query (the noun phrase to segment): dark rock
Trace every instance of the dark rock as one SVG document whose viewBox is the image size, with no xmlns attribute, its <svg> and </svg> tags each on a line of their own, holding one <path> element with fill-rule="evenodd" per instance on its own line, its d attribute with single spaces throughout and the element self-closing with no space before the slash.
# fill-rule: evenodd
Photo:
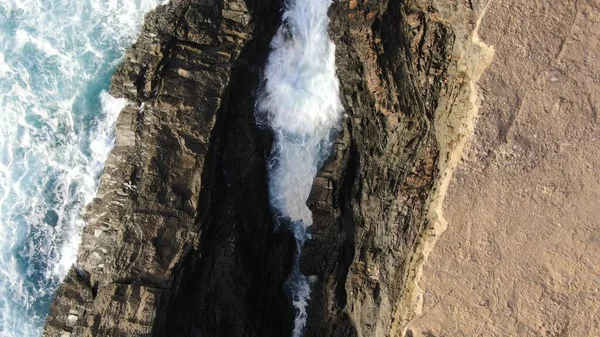
<svg viewBox="0 0 600 337">
<path fill-rule="evenodd" d="M 134 103 L 124 109 L 118 121 L 116 147 L 107 161 L 97 197 L 86 210 L 86 222 L 77 264 L 60 287 L 49 314 L 44 336 L 143 336 L 287 336 L 292 331 L 293 313 L 283 286 L 292 265 L 295 241 L 285 228 L 274 230 L 267 194 L 266 161 L 271 149 L 271 134 L 256 127 L 254 117 L 255 95 L 274 31 L 279 25 L 280 1 L 173 0 L 148 15 L 140 37 L 113 78 L 111 93 Z M 347 115 L 331 156 L 318 175 L 308 202 L 314 214 L 313 239 L 307 242 L 300 264 L 304 274 L 317 276 L 310 304 L 306 336 L 388 336 L 401 334 L 411 310 L 413 284 L 420 259 L 417 248 L 429 224 L 430 197 L 439 178 L 438 163 L 440 152 L 433 127 L 450 78 L 455 39 L 464 40 L 470 31 L 457 33 L 457 27 L 439 19 L 434 5 L 424 1 L 351 1 L 334 2 L 330 11 L 332 38 L 336 45 L 342 97 Z"/>
</svg>

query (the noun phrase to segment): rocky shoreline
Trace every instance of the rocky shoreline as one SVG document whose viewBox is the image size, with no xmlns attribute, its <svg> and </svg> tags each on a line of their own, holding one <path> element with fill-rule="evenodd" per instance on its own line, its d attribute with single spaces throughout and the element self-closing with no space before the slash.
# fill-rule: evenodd
<svg viewBox="0 0 600 337">
<path fill-rule="evenodd" d="M 254 126 L 254 106 L 262 68 L 269 51 L 269 42 L 280 22 L 281 2 L 262 1 L 174 0 L 147 15 L 143 31 L 114 76 L 110 94 L 130 101 L 118 119 L 116 145 L 108 159 L 96 199 L 87 207 L 78 261 L 60 287 L 47 318 L 44 336 L 286 336 L 292 330 L 293 312 L 282 286 L 291 267 L 295 244 L 291 234 L 282 229 L 274 231 L 267 192 L 265 159 L 271 151 L 271 134 Z M 402 336 L 419 300 L 416 282 L 428 248 L 439 234 L 439 214 L 435 211 L 470 132 L 476 108 L 474 82 L 488 60 L 489 50 L 474 41 L 478 17 L 484 12 L 484 4 L 456 1 L 442 6 L 436 1 L 349 1 L 334 2 L 330 10 L 330 35 L 336 45 L 336 59 L 342 99 L 347 116 L 331 156 L 315 180 L 308 204 L 314 214 L 313 239 L 306 244 L 301 261 L 302 273 L 317 276 L 310 304 L 306 336 Z"/>
</svg>

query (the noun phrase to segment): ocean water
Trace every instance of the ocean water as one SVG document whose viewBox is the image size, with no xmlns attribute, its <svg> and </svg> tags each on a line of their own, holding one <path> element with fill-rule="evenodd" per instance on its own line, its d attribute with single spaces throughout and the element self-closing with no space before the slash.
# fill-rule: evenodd
<svg viewBox="0 0 600 337">
<path fill-rule="evenodd" d="M 115 121 L 126 102 L 122 99 L 116 99 L 107 94 L 111 76 L 128 46 L 135 40 L 146 12 L 165 0 L 0 0 L 0 337 L 39 336 L 55 288 L 75 260 L 83 223 L 80 216 L 83 208 L 94 196 L 104 163 L 113 145 Z"/>
</svg>

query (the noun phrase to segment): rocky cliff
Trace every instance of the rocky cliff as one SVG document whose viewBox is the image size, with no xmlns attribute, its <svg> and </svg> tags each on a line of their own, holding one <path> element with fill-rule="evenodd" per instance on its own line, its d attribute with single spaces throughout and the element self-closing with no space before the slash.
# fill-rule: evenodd
<svg viewBox="0 0 600 337">
<path fill-rule="evenodd" d="M 44 336 L 289 336 L 294 314 L 282 286 L 290 271 L 295 247 L 293 236 L 283 228 L 275 231 L 267 191 L 266 159 L 271 151 L 272 135 L 256 127 L 254 116 L 256 94 L 272 36 L 279 25 L 282 2 L 257 0 L 173 0 L 147 16 L 142 33 L 113 77 L 111 95 L 129 99 L 118 120 L 116 145 L 107 162 L 96 199 L 89 206 L 78 261 L 59 288 L 47 319 Z M 423 262 L 443 223 L 439 217 L 441 200 L 464 143 L 470 136 L 476 103 L 475 82 L 492 53 L 477 40 L 476 29 L 485 6 L 476 1 L 398 0 L 335 1 L 330 9 L 330 35 L 336 45 L 336 59 L 346 117 L 332 153 L 315 180 L 308 204 L 314 215 L 313 239 L 307 242 L 300 263 L 304 274 L 317 276 L 311 298 L 305 336 L 402 336 L 420 298 L 415 286 Z"/>
</svg>

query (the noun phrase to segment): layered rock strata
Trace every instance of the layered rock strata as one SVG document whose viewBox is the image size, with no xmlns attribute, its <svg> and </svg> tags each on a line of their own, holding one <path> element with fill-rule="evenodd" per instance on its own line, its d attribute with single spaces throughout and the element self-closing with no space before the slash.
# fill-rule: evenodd
<svg viewBox="0 0 600 337">
<path fill-rule="evenodd" d="M 116 145 L 107 162 L 96 199 L 86 210 L 86 222 L 77 263 L 56 293 L 43 336 L 286 336 L 292 331 L 293 310 L 282 286 L 290 271 L 295 247 L 293 236 L 284 229 L 275 231 L 268 199 L 266 160 L 271 151 L 272 135 L 256 127 L 254 117 L 256 94 L 272 36 L 280 23 L 281 2 L 260 1 L 174 0 L 148 15 L 142 33 L 113 77 L 111 95 L 129 99 L 118 120 Z M 459 1 L 335 1 L 330 8 L 330 35 L 336 46 L 336 59 L 346 117 L 332 153 L 315 180 L 308 204 L 314 215 L 313 239 L 307 242 L 299 264 L 304 275 L 316 275 L 305 336 L 402 336 L 419 300 L 415 285 L 432 240 L 439 234 L 438 207 L 457 157 L 471 131 L 476 97 L 474 83 L 491 53 L 473 35 L 484 4 Z"/>
</svg>

